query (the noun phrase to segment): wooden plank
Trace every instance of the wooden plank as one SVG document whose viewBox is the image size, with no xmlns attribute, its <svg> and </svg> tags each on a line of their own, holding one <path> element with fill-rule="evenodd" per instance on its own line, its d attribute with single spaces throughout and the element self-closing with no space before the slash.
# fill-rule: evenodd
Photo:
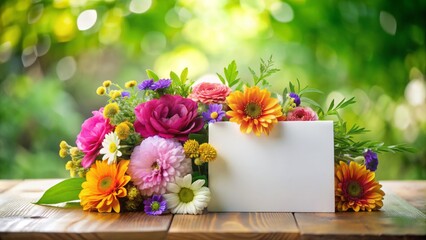
<svg viewBox="0 0 426 240">
<path fill-rule="evenodd" d="M 172 224 L 169 230 L 168 239 L 244 239 L 299 239 L 299 232 L 292 213 L 208 213 L 203 215 L 175 215 L 173 219 Z"/>
<path fill-rule="evenodd" d="M 400 197 L 421 211 L 426 214 L 426 181 L 422 180 L 411 180 L 409 181 L 381 181 L 385 192 L 392 191 Z"/>
<path fill-rule="evenodd" d="M 384 237 L 395 239 L 423 239 L 426 235 L 426 215 L 396 195 L 391 192 L 387 192 L 384 201 L 384 206 L 381 211 L 369 212 L 360 212 L 356 213 L 352 212 L 336 213 L 295 213 L 295 217 L 299 227 L 303 239 L 372 239 Z"/>
<path fill-rule="evenodd" d="M 7 180 L 3 179 L 1 180 L 0 181 L 0 193 L 1 193 L 12 188 L 14 186 L 22 181 L 23 180 Z"/>
<path fill-rule="evenodd" d="M 19 238 L 25 239 L 29 238 L 58 239 L 158 239 L 164 239 L 171 222 L 172 214 L 157 217 L 149 216 L 143 213 L 107 213 L 85 212 L 77 205 L 67 205 L 63 204 L 59 207 L 45 206 L 41 206 L 32 204 L 42 195 L 43 191 L 61 180 L 28 180 L 20 183 L 1 194 L 0 205 L 0 239 Z"/>
</svg>

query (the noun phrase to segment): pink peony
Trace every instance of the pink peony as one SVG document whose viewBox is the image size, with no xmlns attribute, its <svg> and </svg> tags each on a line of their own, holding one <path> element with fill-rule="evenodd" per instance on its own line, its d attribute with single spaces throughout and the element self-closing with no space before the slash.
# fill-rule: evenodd
<svg viewBox="0 0 426 240">
<path fill-rule="evenodd" d="M 188 97 L 189 98 L 195 101 L 197 101 L 201 102 L 205 104 L 218 103 L 224 103 L 226 98 L 231 92 L 231 88 L 225 85 L 219 83 L 215 83 L 203 82 L 198 84 L 193 87 L 192 92 Z"/>
<path fill-rule="evenodd" d="M 315 111 L 308 107 L 297 107 L 292 111 L 287 114 L 287 121 L 314 121 L 318 120 L 318 117 Z"/>
<path fill-rule="evenodd" d="M 131 160 L 128 169 L 128 173 L 131 177 L 133 182 L 139 189 L 143 195 L 150 196 L 154 194 L 165 194 L 167 183 L 174 181 L 176 176 L 181 177 L 192 172 L 191 160 L 185 157 L 185 154 L 182 146 L 176 139 L 165 139 L 158 136 L 154 136 L 145 139 L 140 145 L 135 147 L 131 156 Z"/>
<path fill-rule="evenodd" d="M 106 134 L 112 131 L 115 128 L 109 123 L 109 119 L 105 119 L 102 112 L 103 110 L 102 108 L 98 111 L 92 111 L 93 116 L 85 120 L 82 126 L 80 133 L 78 134 L 76 142 L 77 146 L 85 155 L 82 161 L 82 166 L 85 168 L 89 168 L 94 161 L 99 153 L 102 142 Z"/>
<path fill-rule="evenodd" d="M 198 116 L 197 109 L 198 107 L 196 103 L 192 100 L 175 95 L 165 95 L 158 99 L 154 99 L 144 103 L 142 103 L 135 108 L 136 119 L 134 124 L 135 130 L 145 138 L 157 135 L 166 138 L 176 138 L 181 141 L 187 140 L 190 133 L 197 132 L 203 128 L 203 120 Z"/>
</svg>

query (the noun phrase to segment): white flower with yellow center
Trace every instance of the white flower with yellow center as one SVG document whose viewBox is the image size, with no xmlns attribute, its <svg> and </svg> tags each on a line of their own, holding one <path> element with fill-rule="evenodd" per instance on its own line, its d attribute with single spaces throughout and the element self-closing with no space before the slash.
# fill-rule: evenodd
<svg viewBox="0 0 426 240">
<path fill-rule="evenodd" d="M 100 154 L 104 154 L 102 160 L 108 160 L 109 165 L 115 163 L 118 156 L 119 158 L 123 154 L 119 151 L 120 147 L 120 141 L 116 133 L 112 132 L 105 136 L 105 138 L 102 143 L 103 148 L 100 150 Z"/>
<path fill-rule="evenodd" d="M 202 212 L 207 206 L 210 200 L 210 192 L 209 188 L 202 186 L 205 184 L 205 180 L 196 180 L 193 184 L 191 173 L 182 178 L 176 176 L 175 183 L 168 183 L 167 188 L 168 193 L 163 195 L 163 196 L 167 202 L 168 207 L 173 214 L 201 214 Z"/>
</svg>

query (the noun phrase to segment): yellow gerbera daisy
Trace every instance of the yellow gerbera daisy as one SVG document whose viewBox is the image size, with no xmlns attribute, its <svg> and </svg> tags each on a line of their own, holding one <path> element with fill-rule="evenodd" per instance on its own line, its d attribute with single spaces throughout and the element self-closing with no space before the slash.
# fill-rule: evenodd
<svg viewBox="0 0 426 240">
<path fill-rule="evenodd" d="M 236 91 L 230 94 L 226 99 L 227 103 L 231 110 L 226 113 L 230 118 L 230 121 L 238 123 L 242 132 L 250 133 L 252 131 L 259 136 L 262 132 L 268 135 L 274 124 L 278 122 L 278 118 L 282 115 L 281 107 L 277 99 L 270 97 L 270 92 L 265 89 L 261 90 L 259 87 L 255 86 L 249 88 L 245 87 L 244 92 Z"/>
<path fill-rule="evenodd" d="M 341 161 L 335 168 L 335 202 L 337 211 L 346 211 L 350 209 L 356 212 L 360 211 L 371 211 L 380 209 L 383 205 L 382 199 L 385 194 L 381 189 L 381 185 L 375 181 L 375 173 L 369 170 L 367 170 L 365 165 L 361 165 L 355 162 L 351 161 L 349 165 L 346 163 Z"/>
<path fill-rule="evenodd" d="M 105 161 L 96 161 L 96 163 L 92 165 L 86 176 L 86 182 L 82 183 L 83 190 L 80 192 L 79 197 L 84 210 L 89 210 L 96 209 L 100 212 L 110 212 L 113 210 L 118 213 L 120 212 L 120 204 L 118 198 L 126 197 L 127 193 L 125 186 L 131 179 L 131 177 L 125 174 L 127 170 L 129 162 L 128 160 L 121 160 L 118 164 L 116 163 L 110 165 Z"/>
</svg>

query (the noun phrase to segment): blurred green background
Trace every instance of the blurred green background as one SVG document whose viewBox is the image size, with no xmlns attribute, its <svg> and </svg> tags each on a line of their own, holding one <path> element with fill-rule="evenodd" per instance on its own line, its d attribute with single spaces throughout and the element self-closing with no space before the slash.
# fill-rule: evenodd
<svg viewBox="0 0 426 240">
<path fill-rule="evenodd" d="M 358 103 L 343 113 L 349 123 L 357 123 L 373 131 L 364 137 L 388 144 L 407 143 L 416 148 L 414 153 L 379 155 L 380 163 L 377 175 L 379 179 L 426 179 L 426 85 L 424 76 L 426 69 L 426 1 L 307 1 L 249 0 L 245 1 L 201 0 L 162 1 L 148 0 L 126 0 L 120 1 L 74 0 L 2 0 L 0 7 L 0 178 L 35 178 L 68 177 L 63 164 L 67 161 L 58 157 L 59 143 L 62 139 L 74 144 L 82 122 L 96 109 L 105 104 L 105 99 L 96 95 L 95 90 L 103 81 L 109 79 L 121 83 L 131 80 L 146 80 L 145 69 L 152 69 L 165 79 L 171 70 L 178 72 L 188 66 L 191 79 L 211 78 L 232 60 L 237 60 L 242 78 L 249 80 L 248 66 L 257 67 L 260 58 L 268 58 L 272 53 L 276 66 L 282 70 L 271 77 L 274 90 L 280 91 L 291 81 L 297 80 L 326 92 L 323 96 L 310 96 L 326 105 L 333 98 L 356 96 Z"/>
</svg>

